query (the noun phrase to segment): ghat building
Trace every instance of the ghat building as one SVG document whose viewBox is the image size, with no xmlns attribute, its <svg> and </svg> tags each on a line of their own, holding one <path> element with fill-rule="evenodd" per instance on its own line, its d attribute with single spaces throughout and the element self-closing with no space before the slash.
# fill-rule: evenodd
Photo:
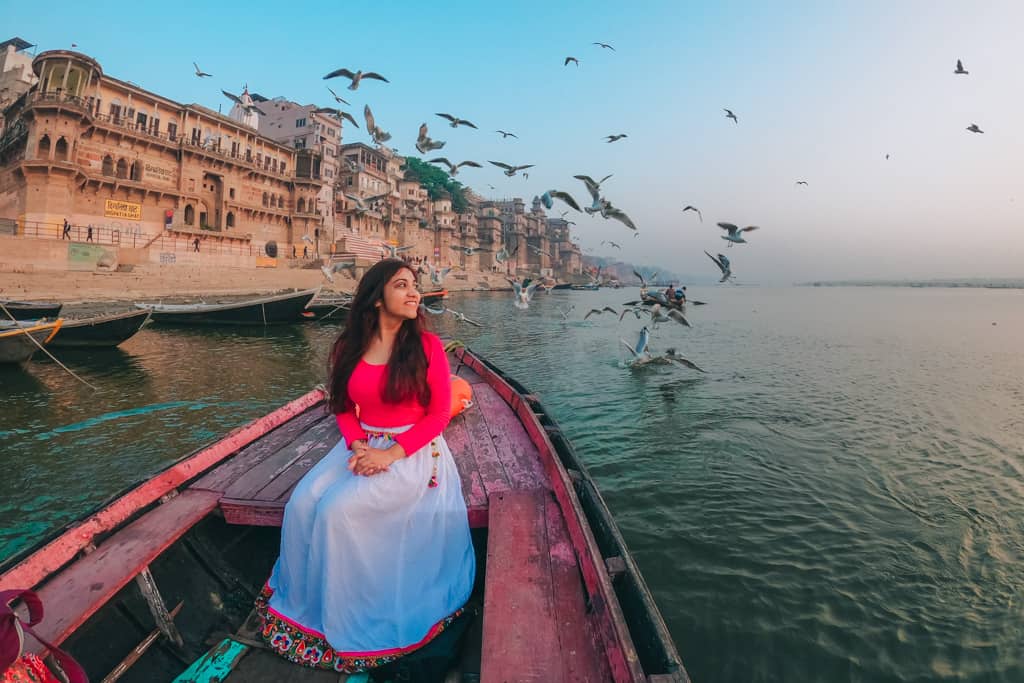
<svg viewBox="0 0 1024 683">
<path fill-rule="evenodd" d="M 196 104 L 182 104 L 104 73 L 99 62 L 84 54 L 65 50 L 42 51 L 30 64 L 37 82 L 4 110 L 5 126 L 0 137 L 0 216 L 17 219 L 20 225 L 59 226 L 65 219 L 75 225 L 90 225 L 122 242 L 130 235 L 136 242 L 168 234 L 213 237 L 262 254 L 268 243 L 296 244 L 322 224 L 316 203 L 325 183 L 321 176 L 321 157 L 315 150 L 294 148 L 260 133 L 251 121 L 233 119 Z"/>
</svg>

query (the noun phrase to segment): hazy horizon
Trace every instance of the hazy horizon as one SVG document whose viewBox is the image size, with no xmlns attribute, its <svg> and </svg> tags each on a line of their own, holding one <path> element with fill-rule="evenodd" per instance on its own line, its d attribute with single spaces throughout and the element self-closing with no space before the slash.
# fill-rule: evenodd
<svg viewBox="0 0 1024 683">
<path fill-rule="evenodd" d="M 496 8 L 462 2 L 436 6 L 377 5 L 362 13 L 307 2 L 299 12 L 283 18 L 280 5 L 250 3 L 244 12 L 194 3 L 130 7 L 103 2 L 62 6 L 53 14 L 22 4 L 7 8 L 8 32 L 45 50 L 74 48 L 97 59 L 106 73 L 178 101 L 230 109 L 220 90 L 252 92 L 334 107 L 327 84 L 348 100 L 361 129 L 344 126 L 344 142 L 367 141 L 361 110 L 368 103 L 401 154 L 412 154 L 418 124 L 428 122 L 432 138 L 448 141 L 443 156 L 480 161 L 489 168 L 463 170 L 457 178 L 486 197 L 532 197 L 548 189 L 566 189 L 582 204 L 590 199 L 575 174 L 614 175 L 603 187 L 608 198 L 631 216 L 639 228 L 638 240 L 620 223 L 574 213 L 578 242 L 595 254 L 712 277 L 716 269 L 702 251 L 727 253 L 740 280 L 765 284 L 831 280 L 1017 278 L 1024 276 L 1024 192 L 1013 174 L 1024 155 L 1024 141 L 1016 127 L 1024 115 L 1016 70 L 1024 59 L 1018 28 L 1024 24 L 1024 5 L 1002 2 L 972 8 L 948 2 L 841 6 L 647 3 L 643 11 L 613 3 L 525 4 Z M 338 67 L 378 71 L 392 82 L 365 82 L 352 93 L 346 79 L 322 80 L 324 74 Z M 761 226 L 745 244 L 726 250 L 715 221 Z M 486 160 L 535 165 L 528 178 L 507 178 Z M 477 123 L 479 130 L 452 129 L 434 112 L 448 112 Z M 704 221 L 680 210 L 688 203 L 702 208 Z M 215 77 L 200 80 L 193 75 L 193 60 Z M 608 145 L 602 137 L 623 132 L 630 137 Z M 513 130 L 520 138 L 503 140 L 495 129 Z M 952 74 L 959 57 L 970 75 Z M 619 242 L 622 252 L 600 245 L 603 239 Z M 737 113 L 738 125 L 724 117 L 724 106 Z M 562 65 L 569 54 L 580 59 L 580 67 Z M 986 132 L 974 135 L 964 129 L 973 122 Z M 591 44 L 595 41 L 611 43 L 615 52 Z M 114 19 L 131 27 L 113 31 Z"/>
</svg>

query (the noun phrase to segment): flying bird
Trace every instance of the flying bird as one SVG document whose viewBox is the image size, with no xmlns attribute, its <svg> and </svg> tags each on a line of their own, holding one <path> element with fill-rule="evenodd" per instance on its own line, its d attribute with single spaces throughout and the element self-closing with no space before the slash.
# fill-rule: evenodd
<svg viewBox="0 0 1024 683">
<path fill-rule="evenodd" d="M 577 211 L 581 210 L 577 202 L 571 195 L 566 192 L 557 190 L 548 190 L 543 193 L 540 198 L 543 205 L 549 210 L 553 208 L 553 199 L 559 199 Z"/>
<path fill-rule="evenodd" d="M 454 245 L 450 245 L 450 248 L 455 251 L 459 251 L 468 256 L 472 256 L 474 254 L 478 252 L 491 252 L 492 250 L 488 248 L 478 247 L 465 247 Z"/>
<path fill-rule="evenodd" d="M 730 118 L 730 119 L 734 120 L 734 123 L 738 124 L 738 119 L 736 115 L 729 109 L 723 109 L 726 113 L 726 118 Z"/>
<path fill-rule="evenodd" d="M 357 215 L 361 215 L 374 208 L 378 201 L 387 196 L 387 194 L 382 194 L 366 197 L 361 197 L 346 193 L 344 196 L 349 200 L 355 203 L 355 207 L 354 210 Z"/>
<path fill-rule="evenodd" d="M 517 308 L 524 309 L 528 308 L 535 291 L 540 284 L 538 281 L 532 282 L 525 286 L 518 280 L 507 279 L 512 284 L 514 297 L 515 301 L 514 304 Z"/>
<path fill-rule="evenodd" d="M 510 252 L 504 244 L 499 251 L 495 255 L 495 260 L 499 263 L 503 263 L 512 259 L 516 254 L 519 248 L 517 244 Z"/>
<path fill-rule="evenodd" d="M 795 182 L 796 185 L 801 185 L 808 186 L 808 182 L 806 181 L 800 180 Z"/>
<path fill-rule="evenodd" d="M 632 273 L 640 280 L 642 293 L 649 287 L 649 282 L 641 273 L 634 269 Z M 657 277 L 657 272 L 656 272 L 650 276 L 650 282 L 653 282 Z"/>
<path fill-rule="evenodd" d="M 612 45 L 600 42 L 594 42 L 591 44 L 596 45 L 602 47 L 600 48 L 609 49 L 615 52 L 615 49 Z"/>
<path fill-rule="evenodd" d="M 571 56 L 567 56 L 565 59 L 563 66 L 565 66 L 569 64 L 567 63 L 574 62 L 578 68 L 579 64 L 579 60 L 576 58 Z"/>
<path fill-rule="evenodd" d="M 582 181 L 591 195 L 593 201 L 591 206 L 584 209 L 588 214 L 592 214 L 604 211 L 606 204 L 610 206 L 600 193 L 600 188 L 601 184 L 614 175 L 610 174 L 598 181 L 596 181 L 588 175 L 575 175 L 574 178 Z"/>
<path fill-rule="evenodd" d="M 423 155 L 430 151 L 443 148 L 446 143 L 443 141 L 435 141 L 430 138 L 428 134 L 428 127 L 426 123 L 422 123 L 419 128 L 417 140 L 415 144 L 416 149 Z"/>
<path fill-rule="evenodd" d="M 345 261 L 336 261 L 328 265 L 321 266 L 321 271 L 326 279 L 333 284 L 334 280 L 333 274 L 341 271 L 342 270 L 349 270 L 353 278 L 355 277 L 355 270 L 356 264 L 355 260 L 347 260 Z"/>
<path fill-rule="evenodd" d="M 609 241 L 602 241 L 601 244 L 603 245 L 607 243 L 608 244 L 613 247 L 617 248 L 621 250 L 621 246 L 617 243 L 613 241 L 607 240 Z"/>
<path fill-rule="evenodd" d="M 973 123 L 965 129 L 973 133 L 984 133 L 984 131 L 980 129 L 977 125 Z"/>
<path fill-rule="evenodd" d="M 962 61 L 958 58 L 956 65 L 956 70 L 952 73 L 959 75 L 966 75 L 970 73 L 963 68 Z"/>
<path fill-rule="evenodd" d="M 353 72 L 346 68 L 342 68 L 332 71 L 323 77 L 325 80 L 337 77 L 344 77 L 352 80 L 347 89 L 354 91 L 357 90 L 362 79 L 364 78 L 378 80 L 385 82 L 390 82 L 386 78 L 379 74 L 374 72 L 365 72 L 361 71 Z"/>
<path fill-rule="evenodd" d="M 601 309 L 592 308 L 583 318 L 585 320 L 592 315 L 599 315 L 604 312 L 608 312 L 614 315 L 618 315 L 617 311 L 609 306 L 605 306 Z"/>
<path fill-rule="evenodd" d="M 527 244 L 528 248 L 535 253 L 540 256 L 546 256 L 554 260 L 557 260 L 557 255 L 553 254 L 547 252 L 534 245 Z"/>
<path fill-rule="evenodd" d="M 338 95 L 334 90 L 327 85 L 327 88 L 336 102 L 336 103 L 340 104 L 349 105 L 350 103 L 345 100 Z"/>
<path fill-rule="evenodd" d="M 518 171 L 533 167 L 533 164 L 526 165 L 514 166 L 505 163 L 493 161 L 489 161 L 491 164 L 504 169 L 503 173 L 509 177 L 513 177 Z"/>
<path fill-rule="evenodd" d="M 741 233 L 750 232 L 759 229 L 758 226 L 748 226 L 741 229 L 734 224 L 726 222 L 718 222 L 717 225 L 728 233 L 720 237 L 730 242 L 729 247 L 733 246 L 733 244 L 741 244 L 746 242 Z"/>
<path fill-rule="evenodd" d="M 615 134 L 611 135 L 605 136 L 606 140 L 606 143 L 612 143 L 620 139 L 628 137 L 628 134 Z"/>
<path fill-rule="evenodd" d="M 717 254 L 717 258 L 706 251 L 704 253 L 717 265 L 721 272 L 722 276 L 719 282 L 723 283 L 729 280 L 732 276 L 730 261 L 727 257 L 721 254 Z"/>
<path fill-rule="evenodd" d="M 687 205 L 683 210 L 683 212 L 692 211 L 696 212 L 701 222 L 703 221 L 701 212 L 698 208 L 691 205 Z"/>
<path fill-rule="evenodd" d="M 503 139 L 507 138 L 508 137 L 519 138 L 516 134 L 502 130 L 498 130 L 494 132 L 496 132 L 502 135 Z"/>
<path fill-rule="evenodd" d="M 239 97 L 225 90 L 220 91 L 229 99 L 241 107 L 248 113 L 265 114 L 257 107 L 251 103 L 247 104 Z"/>
<path fill-rule="evenodd" d="M 645 325 L 640 331 L 635 345 L 631 345 L 624 340 L 620 339 L 620 341 L 625 348 L 630 351 L 633 357 L 632 365 L 640 362 L 649 361 L 651 357 L 647 347 L 648 347 L 650 332 Z"/>
<path fill-rule="evenodd" d="M 888 160 L 889 160 L 890 156 L 891 155 L 887 153 L 885 156 L 885 159 Z"/>
<path fill-rule="evenodd" d="M 374 117 L 369 105 L 364 105 L 364 117 L 366 125 L 366 129 L 375 143 L 381 145 L 385 142 L 391 139 L 391 134 L 384 131 L 376 126 Z"/>
<path fill-rule="evenodd" d="M 454 164 L 444 157 L 435 158 L 427 160 L 428 163 L 437 163 L 448 167 L 449 175 L 453 177 L 456 176 L 460 167 L 466 167 L 483 168 L 480 164 L 474 161 L 468 160 Z"/>
<path fill-rule="evenodd" d="M 444 280 L 451 271 L 452 267 L 437 268 L 427 261 L 426 266 L 430 281 L 433 285 L 440 286 L 442 285 Z M 422 265 L 420 269 L 422 270 Z"/>
<path fill-rule="evenodd" d="M 307 234 L 305 234 L 300 238 L 304 241 L 310 244 L 313 244 L 313 239 Z"/>
<path fill-rule="evenodd" d="M 354 127 L 359 128 L 358 124 L 352 115 L 339 109 L 330 107 L 321 107 L 314 110 L 314 113 L 328 114 L 334 116 L 338 121 L 346 120 L 350 122 Z"/>
<path fill-rule="evenodd" d="M 603 218 L 618 220 L 633 231 L 637 231 L 638 229 L 628 215 L 622 210 L 607 203 L 606 209 L 602 214 Z"/>
<path fill-rule="evenodd" d="M 676 350 L 673 348 L 667 348 L 664 357 L 662 358 L 670 362 L 675 362 L 686 367 L 706 374 L 706 371 L 696 365 L 690 361 L 676 354 Z"/>
<path fill-rule="evenodd" d="M 404 245 L 402 246 L 386 244 L 382 244 L 381 247 L 386 254 L 387 258 L 397 258 L 399 253 L 408 251 L 414 248 L 414 245 Z"/>
<path fill-rule="evenodd" d="M 195 70 L 195 75 L 200 78 L 205 77 L 211 77 L 212 74 L 202 71 L 196 62 L 193 63 Z"/>
<path fill-rule="evenodd" d="M 446 113 L 436 113 L 436 115 L 449 121 L 452 128 L 455 128 L 461 125 L 467 126 L 475 129 L 478 127 L 471 122 Z"/>
</svg>

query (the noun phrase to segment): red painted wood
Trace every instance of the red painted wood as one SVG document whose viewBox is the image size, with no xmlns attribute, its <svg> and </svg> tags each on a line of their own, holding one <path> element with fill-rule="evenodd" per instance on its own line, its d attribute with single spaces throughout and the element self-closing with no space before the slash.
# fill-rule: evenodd
<svg viewBox="0 0 1024 683">
<path fill-rule="evenodd" d="M 603 654 L 603 646 L 594 630 L 586 605 L 586 598 L 577 558 L 560 508 L 552 496 L 545 501 L 545 511 L 550 562 L 553 609 L 557 622 L 561 656 L 562 678 L 567 681 L 606 681 L 613 679 Z"/>
<path fill-rule="evenodd" d="M 224 490 L 224 497 L 245 499 L 261 497 L 257 493 L 265 487 L 318 444 L 326 435 L 339 433 L 336 421 L 333 415 L 324 415 L 314 423 L 310 424 L 287 440 L 275 443 L 275 451 L 260 462 L 251 464 L 243 473 Z M 240 453 L 236 460 L 244 458 L 245 454 Z"/>
<path fill-rule="evenodd" d="M 476 386 L 475 399 L 492 435 L 492 441 L 498 453 L 511 486 L 518 489 L 550 488 L 548 477 L 542 466 L 539 451 L 519 418 L 493 388 L 487 385 Z"/>
<path fill-rule="evenodd" d="M 452 365 L 453 369 L 457 365 L 459 366 L 456 374 L 467 381 L 471 385 L 481 384 L 486 383 L 478 373 L 468 366 L 464 364 L 459 364 L 457 363 Z"/>
<path fill-rule="evenodd" d="M 158 506 L 105 540 L 96 550 L 76 561 L 45 584 L 38 592 L 46 607 L 44 621 L 34 629 L 42 636 L 58 645 L 189 529 L 215 508 L 219 497 L 216 492 L 198 491 L 185 491 L 165 504 Z M 37 652 L 44 647 L 36 644 Z"/>
<path fill-rule="evenodd" d="M 509 491 L 491 496 L 484 602 L 481 671 L 481 681 L 551 682 L 561 680 L 561 670 L 558 631 L 552 598 L 552 580 L 545 514 L 545 493 L 538 491 Z"/>
<path fill-rule="evenodd" d="M 280 527 L 283 520 L 284 508 L 288 498 L 274 501 L 245 500 L 221 498 L 219 504 L 225 520 L 229 524 L 256 526 L 273 526 Z M 475 528 L 488 526 L 488 506 L 478 504 L 472 505 L 467 502 L 467 514 L 470 526 Z"/>
<path fill-rule="evenodd" d="M 74 558 L 76 554 L 93 541 L 98 535 L 112 530 L 143 508 L 184 483 L 189 481 L 248 444 L 323 400 L 325 395 L 322 389 L 316 389 L 265 416 L 231 432 L 222 439 L 181 460 L 75 526 L 0 576 L 0 590 L 33 587 Z"/>
<path fill-rule="evenodd" d="M 499 492 L 506 491 L 512 488 L 502 462 L 501 456 L 496 449 L 490 430 L 479 405 L 475 405 L 462 413 L 468 435 L 468 439 L 472 446 L 470 450 L 477 463 L 477 470 L 481 477 L 486 494 L 490 497 Z"/>
<path fill-rule="evenodd" d="M 444 433 L 445 440 L 451 450 L 459 472 L 464 499 L 468 507 L 486 508 L 487 502 L 487 497 L 482 478 L 478 470 L 477 462 L 472 450 L 472 444 L 465 423 L 465 418 L 460 414 L 450 422 Z"/>
<path fill-rule="evenodd" d="M 192 484 L 192 488 L 225 492 L 241 477 L 267 459 L 275 455 L 283 447 L 302 435 L 313 425 L 325 419 L 326 412 L 323 406 L 297 416 L 293 419 L 244 448 L 235 456 L 214 469 Z"/>
</svg>

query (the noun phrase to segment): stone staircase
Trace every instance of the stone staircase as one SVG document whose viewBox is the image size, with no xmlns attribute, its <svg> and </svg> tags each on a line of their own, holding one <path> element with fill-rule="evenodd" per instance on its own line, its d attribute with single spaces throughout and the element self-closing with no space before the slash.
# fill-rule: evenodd
<svg viewBox="0 0 1024 683">
<path fill-rule="evenodd" d="M 352 232 L 345 232 L 337 241 L 335 252 L 335 257 L 353 257 L 365 259 L 374 262 L 379 261 L 385 253 L 380 240 L 367 238 Z"/>
</svg>

